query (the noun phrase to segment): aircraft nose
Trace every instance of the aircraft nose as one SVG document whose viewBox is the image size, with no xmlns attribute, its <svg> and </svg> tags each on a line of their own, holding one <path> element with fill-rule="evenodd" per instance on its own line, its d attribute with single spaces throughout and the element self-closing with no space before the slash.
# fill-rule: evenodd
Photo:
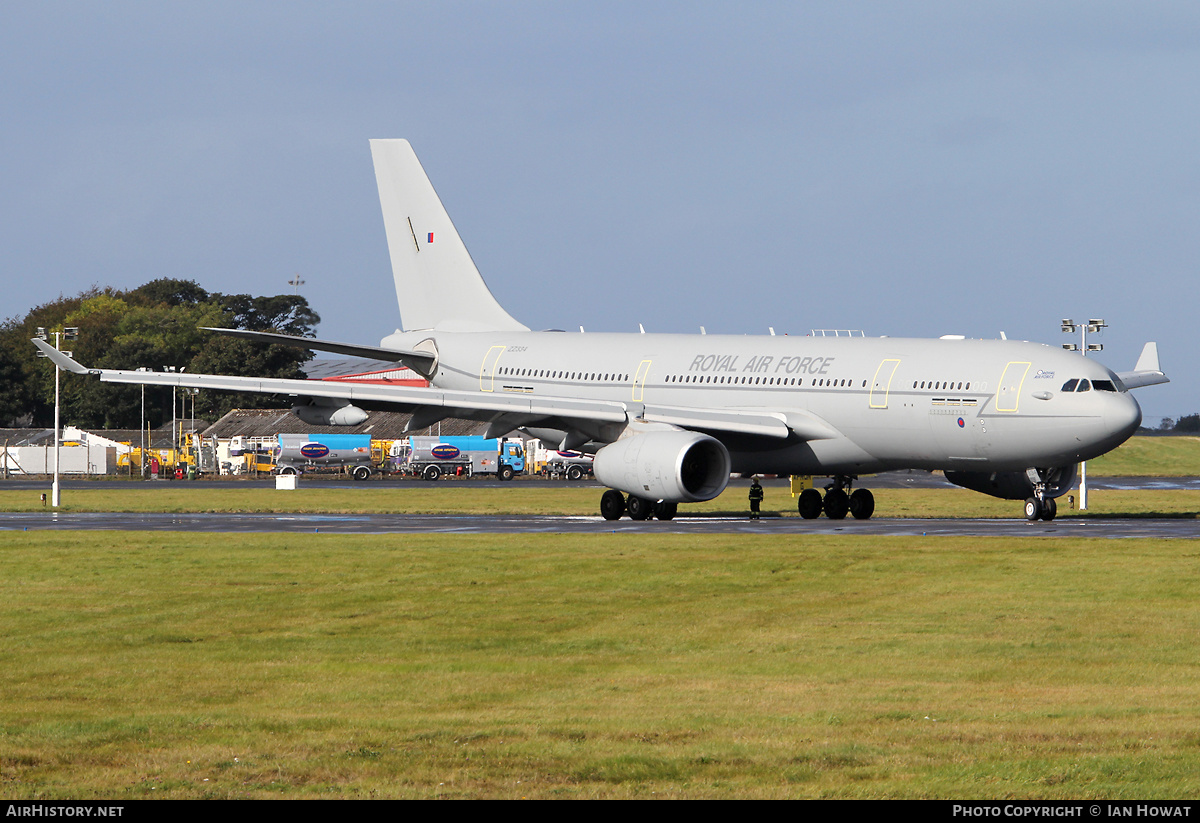
<svg viewBox="0 0 1200 823">
<path fill-rule="evenodd" d="M 1117 402 L 1109 404 L 1105 414 L 1106 429 L 1123 442 L 1135 433 L 1142 420 L 1142 412 L 1135 398 L 1128 394 L 1122 394 L 1114 398 Z"/>
</svg>

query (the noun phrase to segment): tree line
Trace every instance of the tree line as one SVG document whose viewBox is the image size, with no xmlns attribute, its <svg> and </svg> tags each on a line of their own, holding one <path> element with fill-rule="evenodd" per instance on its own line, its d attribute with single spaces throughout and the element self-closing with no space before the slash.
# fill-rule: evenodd
<svg viewBox="0 0 1200 823">
<path fill-rule="evenodd" d="M 159 372 L 171 367 L 192 372 L 303 379 L 302 365 L 313 353 L 287 345 L 253 343 L 200 330 L 202 326 L 236 328 L 311 337 L 320 319 L 301 295 L 256 296 L 209 293 L 192 280 L 158 279 L 128 291 L 95 288 L 36 307 L 24 317 L 5 320 L 0 326 L 0 426 L 52 427 L 54 402 L 54 364 L 38 356 L 30 341 L 42 326 L 49 332 L 77 326 L 78 338 L 60 345 L 75 352 L 75 359 L 89 367 L 121 369 L 148 368 Z M 66 375 L 60 385 L 62 422 L 86 428 L 138 428 L 141 420 L 142 386 L 107 383 L 98 380 Z M 195 396 L 195 415 L 212 420 L 235 408 L 278 407 L 280 400 L 265 395 L 202 391 Z M 146 423 L 156 427 L 172 419 L 172 390 L 162 387 L 146 387 Z"/>
<path fill-rule="evenodd" d="M 1162 418 L 1158 430 L 1166 432 L 1172 432 L 1193 434 L 1200 433 L 1200 413 L 1196 413 L 1178 418 L 1178 420 L 1171 418 Z"/>
</svg>

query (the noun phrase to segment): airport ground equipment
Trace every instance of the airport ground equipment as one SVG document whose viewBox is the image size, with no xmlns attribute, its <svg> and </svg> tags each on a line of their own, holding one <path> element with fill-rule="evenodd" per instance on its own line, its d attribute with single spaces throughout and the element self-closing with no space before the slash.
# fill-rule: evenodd
<svg viewBox="0 0 1200 823">
<path fill-rule="evenodd" d="M 335 469 L 348 471 L 356 480 L 367 480 L 375 471 L 372 461 L 371 438 L 366 434 L 279 434 L 274 456 L 279 474 L 297 474 L 309 471 Z"/>
<path fill-rule="evenodd" d="M 405 473 L 432 481 L 447 475 L 464 476 L 493 475 L 502 480 L 511 480 L 514 476 L 525 472 L 525 449 L 520 439 L 485 438 L 481 436 L 414 436 L 409 438 L 408 452 L 402 456 L 401 465 Z"/>
<path fill-rule="evenodd" d="M 583 480 L 593 477 L 593 456 L 569 451 L 551 451 L 543 464 L 541 473 L 552 479 L 565 479 L 571 481 Z"/>
</svg>

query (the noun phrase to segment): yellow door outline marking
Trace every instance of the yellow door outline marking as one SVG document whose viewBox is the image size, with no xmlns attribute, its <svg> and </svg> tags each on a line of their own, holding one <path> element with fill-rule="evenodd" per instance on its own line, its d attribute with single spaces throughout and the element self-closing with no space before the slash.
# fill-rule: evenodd
<svg viewBox="0 0 1200 823">
<path fill-rule="evenodd" d="M 502 345 L 490 347 L 481 364 L 480 375 L 480 391 L 485 392 L 494 392 L 494 380 L 497 364 L 500 356 L 506 347 Z"/>
<path fill-rule="evenodd" d="M 883 359 L 879 365 L 872 381 L 872 386 L 869 399 L 869 407 L 875 409 L 888 409 L 888 400 L 890 392 L 890 387 L 896 371 L 901 361 L 897 359 Z M 886 370 L 888 363 L 892 364 L 886 378 L 886 386 L 882 386 L 882 402 L 876 397 L 881 388 L 880 379 L 882 373 Z"/>
<path fill-rule="evenodd" d="M 996 396 L 996 410 L 1002 412 L 1018 412 L 1019 398 L 1026 377 L 1031 366 L 1031 362 L 1019 361 L 1008 362 L 1001 379 L 999 389 Z M 1009 397 L 1004 396 L 1009 393 L 1010 383 L 1010 371 L 1011 379 L 1016 381 L 1016 386 Z M 1021 372 L 1018 380 L 1017 376 L 1017 370 Z"/>
<path fill-rule="evenodd" d="M 642 360 L 635 376 L 632 394 L 632 398 L 633 402 L 643 402 L 644 386 L 651 364 L 652 360 Z"/>
</svg>

